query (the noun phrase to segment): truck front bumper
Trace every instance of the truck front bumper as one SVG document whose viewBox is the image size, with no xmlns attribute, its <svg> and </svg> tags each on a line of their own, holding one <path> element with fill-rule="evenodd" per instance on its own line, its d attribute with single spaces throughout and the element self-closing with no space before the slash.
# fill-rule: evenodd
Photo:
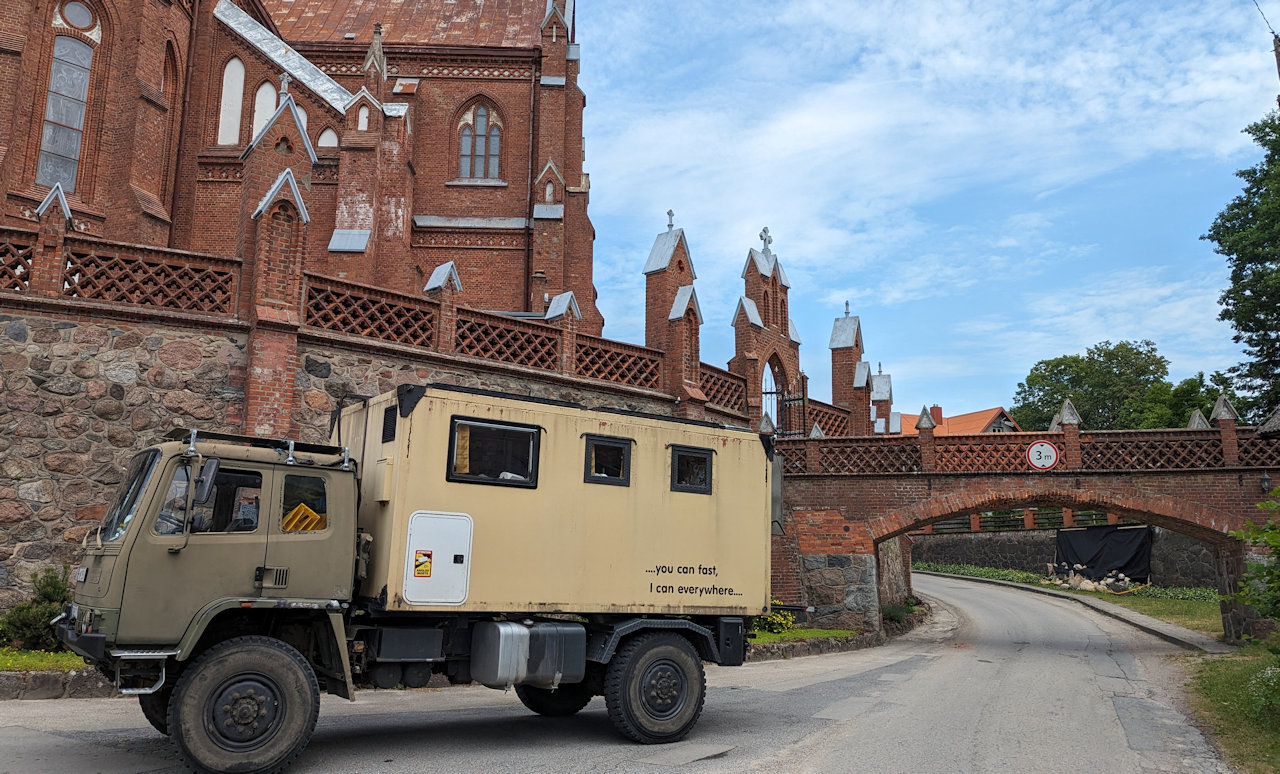
<svg viewBox="0 0 1280 774">
<path fill-rule="evenodd" d="M 72 651 L 84 657 L 97 661 L 105 660 L 106 650 L 106 635 L 98 633 L 88 633 L 78 634 L 75 630 L 75 620 L 62 620 L 56 626 L 56 637 Z"/>
</svg>

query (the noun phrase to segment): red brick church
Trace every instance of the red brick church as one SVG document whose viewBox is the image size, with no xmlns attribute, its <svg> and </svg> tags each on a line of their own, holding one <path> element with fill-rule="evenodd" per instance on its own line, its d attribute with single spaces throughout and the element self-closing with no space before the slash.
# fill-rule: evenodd
<svg viewBox="0 0 1280 774">
<path fill-rule="evenodd" d="M 579 47 L 574 43 L 573 0 L 421 0 L 409 4 L 382 0 L 7 0 L 0 9 L 0 185 L 5 193 L 3 225 L 24 226 L 55 184 L 61 188 L 75 233 L 107 240 L 220 255 L 249 255 L 267 250 L 264 229 L 285 229 L 304 270 L 406 293 L 420 293 L 435 268 L 453 260 L 465 304 L 484 309 L 541 314 L 552 297 L 573 291 L 586 333 L 602 330 L 592 279 L 592 227 L 587 215 L 589 180 L 583 169 L 582 116 L 585 98 L 577 86 Z"/>
</svg>

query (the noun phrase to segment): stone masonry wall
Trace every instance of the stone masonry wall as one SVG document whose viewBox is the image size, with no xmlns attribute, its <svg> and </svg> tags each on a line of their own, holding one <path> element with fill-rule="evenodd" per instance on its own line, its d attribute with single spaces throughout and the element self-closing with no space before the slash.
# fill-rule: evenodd
<svg viewBox="0 0 1280 774">
<path fill-rule="evenodd" d="M 1054 561 L 1056 544 L 1056 530 L 1029 530 L 1007 532 L 915 535 L 912 550 L 913 560 L 940 563 L 964 563 L 987 567 L 1043 572 L 1047 563 Z M 1152 556 L 1152 582 L 1164 586 L 1216 587 L 1212 548 L 1202 541 L 1165 529 L 1156 527 L 1154 534 Z"/>
<path fill-rule="evenodd" d="M 32 574 L 45 566 L 75 564 L 81 540 L 99 519 L 130 455 L 174 427 L 196 425 L 209 430 L 238 431 L 243 397 L 245 334 L 235 331 L 215 332 L 121 322 L 91 321 L 84 318 L 9 313 L 0 315 L 0 364 L 3 368 L 3 391 L 0 395 L 0 609 L 24 599 Z"/>
</svg>

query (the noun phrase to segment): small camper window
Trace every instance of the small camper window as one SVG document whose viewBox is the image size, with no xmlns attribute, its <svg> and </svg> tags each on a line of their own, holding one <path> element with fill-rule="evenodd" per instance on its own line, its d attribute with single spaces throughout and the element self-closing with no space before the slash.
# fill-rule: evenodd
<svg viewBox="0 0 1280 774">
<path fill-rule="evenodd" d="M 450 481 L 531 488 L 536 488 L 539 445 L 539 428 L 535 426 L 511 424 L 501 424 L 465 418 L 453 417 L 450 437 L 449 464 L 446 478 Z"/>
<path fill-rule="evenodd" d="M 588 483 L 629 486 L 630 478 L 630 456 L 632 442 L 630 439 L 586 434 L 586 445 L 584 481 Z"/>
<path fill-rule="evenodd" d="M 672 445 L 671 484 L 671 491 L 711 494 L 712 490 L 712 450 L 690 447 Z"/>
</svg>

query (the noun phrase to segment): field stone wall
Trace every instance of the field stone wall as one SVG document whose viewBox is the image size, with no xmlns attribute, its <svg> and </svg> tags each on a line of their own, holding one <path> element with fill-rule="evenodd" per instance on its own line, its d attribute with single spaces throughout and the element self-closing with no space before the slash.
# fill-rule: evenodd
<svg viewBox="0 0 1280 774">
<path fill-rule="evenodd" d="M 1001 569 L 1014 569 L 1045 573 L 1045 564 L 1054 561 L 1056 549 L 1056 529 L 999 532 L 919 535 L 913 536 L 912 560 L 939 563 L 961 563 Z M 1163 586 L 1216 587 L 1217 583 L 1211 546 L 1205 542 L 1156 526 L 1153 538 L 1152 563 L 1152 583 Z"/>
<path fill-rule="evenodd" d="M 31 575 L 46 566 L 76 563 L 81 540 L 100 518 L 130 456 L 175 426 L 197 426 L 211 430 L 238 431 L 242 414 L 245 334 L 231 329 L 221 333 L 179 327 L 9 313 L 0 315 L 0 365 L 4 387 L 0 394 L 0 608 L 7 608 L 27 597 Z"/>
</svg>

